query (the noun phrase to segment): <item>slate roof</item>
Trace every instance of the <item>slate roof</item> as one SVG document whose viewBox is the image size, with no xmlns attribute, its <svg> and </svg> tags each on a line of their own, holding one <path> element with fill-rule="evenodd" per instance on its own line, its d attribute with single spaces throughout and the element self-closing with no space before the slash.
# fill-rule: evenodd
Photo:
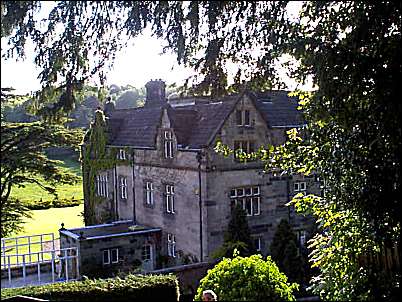
<svg viewBox="0 0 402 302">
<path fill-rule="evenodd" d="M 269 127 L 283 127 L 300 126 L 306 123 L 305 122 L 300 111 L 297 109 L 298 105 L 298 101 L 297 97 L 289 97 L 288 95 L 289 91 L 272 91 L 268 92 L 252 92 L 247 94 L 253 99 L 257 108 L 261 112 Z"/>
<path fill-rule="evenodd" d="M 198 149 L 209 145 L 214 137 L 234 108 L 241 95 L 232 95 L 224 98 L 219 102 L 214 102 L 174 107 L 166 104 L 168 115 L 177 138 L 179 147 L 183 148 Z M 116 110 L 112 112 L 108 121 L 109 131 L 109 144 L 117 146 L 129 146 L 151 148 L 155 148 L 157 131 L 160 124 L 163 111 L 162 107 L 144 107 L 140 108 Z M 255 106 L 259 110 L 266 121 L 269 127 L 283 127 L 300 125 L 304 123 L 300 113 L 297 109 L 297 101 L 288 97 L 286 91 L 276 91 L 272 92 L 259 92 L 247 93 L 254 102 Z"/>
</svg>

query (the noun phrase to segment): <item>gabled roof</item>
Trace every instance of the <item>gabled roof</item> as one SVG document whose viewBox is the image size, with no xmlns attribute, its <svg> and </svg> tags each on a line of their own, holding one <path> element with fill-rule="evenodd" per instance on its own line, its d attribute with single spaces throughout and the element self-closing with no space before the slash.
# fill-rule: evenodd
<svg viewBox="0 0 402 302">
<path fill-rule="evenodd" d="M 112 112 L 108 120 L 109 136 L 108 144 L 112 145 L 121 146 L 150 147 L 155 147 L 155 139 L 162 115 L 162 108 L 135 108 L 131 109 L 116 110 Z"/>
<path fill-rule="evenodd" d="M 258 92 L 248 92 L 247 94 L 253 99 L 256 106 L 266 121 L 269 127 L 288 127 L 301 126 L 305 124 L 305 122 L 300 111 L 297 109 L 298 105 L 298 97 L 288 97 L 289 91 L 280 91 Z"/>
<path fill-rule="evenodd" d="M 214 137 L 228 117 L 234 109 L 237 102 L 243 96 L 238 94 L 225 97 L 219 102 L 202 103 L 183 106 L 173 107 L 167 104 L 163 107 L 166 108 L 180 148 L 199 149 L 209 145 Z M 141 107 L 141 108 L 117 110 L 112 112 L 108 121 L 109 131 L 109 144 L 117 146 L 130 146 L 148 148 L 155 148 L 157 131 L 160 126 L 163 108 L 159 107 Z M 298 105 L 296 99 L 289 98 L 286 91 L 267 92 L 247 93 L 267 123 L 268 127 L 290 127 L 304 124 L 300 111 L 296 109 Z"/>
</svg>

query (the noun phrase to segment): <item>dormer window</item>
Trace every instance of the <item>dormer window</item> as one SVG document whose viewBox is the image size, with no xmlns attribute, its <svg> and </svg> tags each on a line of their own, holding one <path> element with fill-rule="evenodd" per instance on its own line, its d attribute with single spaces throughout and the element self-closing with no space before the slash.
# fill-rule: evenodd
<svg viewBox="0 0 402 302">
<path fill-rule="evenodd" d="M 173 134 L 171 131 L 167 130 L 165 130 L 164 133 L 164 152 L 165 158 L 173 158 Z"/>
<path fill-rule="evenodd" d="M 118 159 L 122 160 L 126 160 L 127 158 L 126 151 L 123 149 L 119 149 L 118 155 Z"/>
<path fill-rule="evenodd" d="M 236 113 L 236 122 L 238 126 L 251 126 L 250 111 L 248 110 L 237 110 Z"/>
</svg>

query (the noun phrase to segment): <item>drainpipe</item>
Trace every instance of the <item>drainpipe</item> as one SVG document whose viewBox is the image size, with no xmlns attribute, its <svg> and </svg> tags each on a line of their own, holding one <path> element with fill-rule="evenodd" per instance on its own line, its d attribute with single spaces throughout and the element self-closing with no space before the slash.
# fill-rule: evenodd
<svg viewBox="0 0 402 302">
<path fill-rule="evenodd" d="M 203 152 L 199 151 L 196 157 L 198 161 L 198 168 L 199 188 L 199 223 L 200 223 L 199 227 L 200 233 L 199 232 L 200 244 L 200 262 L 203 262 L 203 233 L 202 214 L 202 198 L 201 194 L 202 190 L 201 173 L 201 165 L 202 153 Z"/>
<path fill-rule="evenodd" d="M 114 168 L 114 177 L 115 181 L 114 183 L 115 187 L 114 189 L 115 195 L 114 193 L 115 199 L 115 221 L 117 221 L 119 220 L 118 209 L 118 186 L 117 171 L 117 167 L 115 163 Z"/>
<path fill-rule="evenodd" d="M 132 169 L 133 187 L 133 224 L 136 224 L 136 206 L 135 189 L 135 178 L 134 161 L 134 150 L 132 150 Z"/>
<path fill-rule="evenodd" d="M 286 179 L 287 195 L 287 205 L 290 201 L 290 186 L 289 177 L 290 176 L 286 175 Z M 290 225 L 291 223 L 291 208 L 292 207 L 288 206 L 288 221 Z"/>
</svg>

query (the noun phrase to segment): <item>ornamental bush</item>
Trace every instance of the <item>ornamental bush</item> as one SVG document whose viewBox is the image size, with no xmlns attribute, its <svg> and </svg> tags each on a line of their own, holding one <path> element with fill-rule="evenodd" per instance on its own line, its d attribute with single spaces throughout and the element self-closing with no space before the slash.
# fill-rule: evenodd
<svg viewBox="0 0 402 302">
<path fill-rule="evenodd" d="M 146 301 L 179 301 L 179 290 L 177 278 L 172 275 L 130 275 L 123 279 L 117 277 L 108 279 L 88 279 L 81 281 L 77 281 L 56 283 L 39 286 L 30 286 L 21 288 L 1 289 L 1 299 L 21 295 L 45 299 L 49 299 L 50 301 L 101 302 L 118 301 L 123 302 Z"/>
<path fill-rule="evenodd" d="M 269 255 L 265 262 L 261 255 L 253 255 L 249 257 L 244 257 L 238 256 L 232 259 L 226 257 L 212 269 L 208 271 L 207 275 L 201 280 L 195 298 L 196 301 L 201 301 L 203 290 L 212 289 L 217 295 L 219 301 L 243 301 L 247 300 L 258 301 L 295 301 L 294 291 L 298 289 L 298 284 L 294 283 L 289 283 L 286 275 L 280 272 L 277 266 L 272 260 Z"/>
</svg>

